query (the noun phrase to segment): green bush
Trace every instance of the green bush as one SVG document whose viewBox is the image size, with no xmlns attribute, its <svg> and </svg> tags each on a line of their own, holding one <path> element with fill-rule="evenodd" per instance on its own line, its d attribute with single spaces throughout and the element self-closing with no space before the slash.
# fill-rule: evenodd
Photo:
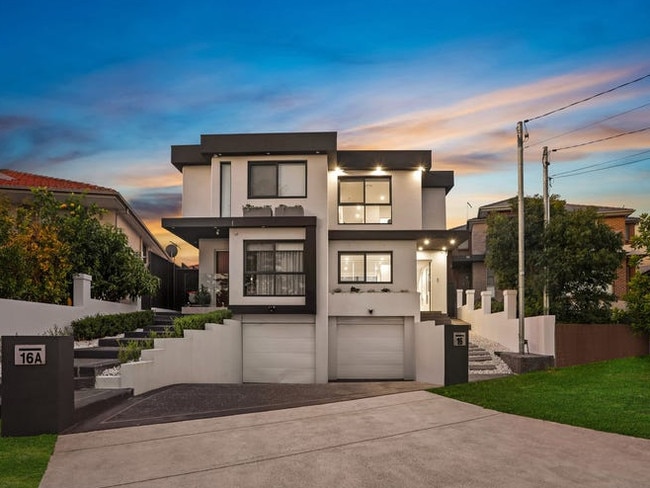
<svg viewBox="0 0 650 488">
<path fill-rule="evenodd" d="M 107 315 L 97 315 L 76 320 L 71 323 L 75 340 L 90 340 L 109 336 L 113 336 L 147 326 L 152 324 L 154 320 L 154 313 L 150 310 L 136 312 Z"/>
<path fill-rule="evenodd" d="M 118 352 L 118 360 L 122 363 L 137 361 L 140 359 L 141 351 L 144 349 L 152 349 L 154 344 L 153 338 L 141 341 L 137 340 L 129 340 L 125 342 L 120 342 L 120 348 Z"/>
<path fill-rule="evenodd" d="M 201 330 L 205 329 L 205 323 L 223 323 L 223 320 L 232 317 L 232 311 L 225 309 L 202 314 L 196 314 L 175 318 L 173 324 L 176 337 L 183 337 L 183 330 L 188 329 L 197 330 Z"/>
</svg>

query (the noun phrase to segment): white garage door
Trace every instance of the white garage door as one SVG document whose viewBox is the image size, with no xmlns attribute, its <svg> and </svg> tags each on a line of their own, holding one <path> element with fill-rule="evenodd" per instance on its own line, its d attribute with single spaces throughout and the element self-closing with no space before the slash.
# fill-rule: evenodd
<svg viewBox="0 0 650 488">
<path fill-rule="evenodd" d="M 337 378 L 342 379 L 404 379 L 404 322 L 402 317 L 379 317 L 370 319 L 366 317 L 338 317 L 337 322 Z"/>
<path fill-rule="evenodd" d="M 243 382 L 272 383 L 313 383 L 315 379 L 315 366 L 314 323 L 243 323 Z"/>
</svg>

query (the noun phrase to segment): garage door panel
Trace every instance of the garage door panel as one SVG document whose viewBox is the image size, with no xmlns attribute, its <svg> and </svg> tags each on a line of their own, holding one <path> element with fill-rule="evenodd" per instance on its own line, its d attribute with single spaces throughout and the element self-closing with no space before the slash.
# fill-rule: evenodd
<svg viewBox="0 0 650 488">
<path fill-rule="evenodd" d="M 404 325 L 393 318 L 375 323 L 356 323 L 349 317 L 337 327 L 337 376 L 341 379 L 404 379 Z"/>
<path fill-rule="evenodd" d="M 315 343 L 314 324 L 291 324 L 243 324 L 243 381 L 269 383 L 281 382 L 304 383 L 312 383 L 315 379 Z"/>
</svg>

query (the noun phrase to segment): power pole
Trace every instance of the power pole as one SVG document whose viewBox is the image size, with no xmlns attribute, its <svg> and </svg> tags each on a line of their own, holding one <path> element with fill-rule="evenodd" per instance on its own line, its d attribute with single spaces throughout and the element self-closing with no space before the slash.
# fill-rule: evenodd
<svg viewBox="0 0 650 488">
<path fill-rule="evenodd" d="M 544 145 L 542 159 L 543 169 L 543 192 L 544 214 L 544 228 L 546 229 L 550 221 L 550 208 L 549 187 L 548 166 L 549 168 L 548 147 Z M 543 305 L 544 315 L 549 315 L 550 308 L 548 292 L 548 266 L 545 266 L 545 279 L 543 293 Z"/>
<path fill-rule="evenodd" d="M 524 288 L 525 278 L 524 255 L 524 171 L 523 167 L 524 157 L 524 131 L 523 122 L 519 121 L 516 128 L 517 136 L 518 172 L 518 302 L 519 334 L 519 353 L 524 355 L 525 345 L 525 311 Z"/>
</svg>

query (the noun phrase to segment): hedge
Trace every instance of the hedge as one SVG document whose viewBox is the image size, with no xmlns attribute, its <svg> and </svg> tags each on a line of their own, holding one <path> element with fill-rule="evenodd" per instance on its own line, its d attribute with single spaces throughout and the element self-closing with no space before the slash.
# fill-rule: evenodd
<svg viewBox="0 0 650 488">
<path fill-rule="evenodd" d="M 149 310 L 120 314 L 102 315 L 97 315 L 76 320 L 71 323 L 75 340 L 90 340 L 110 336 L 114 336 L 126 332 L 135 330 L 153 324 L 154 320 L 154 312 Z"/>
<path fill-rule="evenodd" d="M 175 334 L 178 337 L 183 337 L 183 330 L 187 329 L 200 330 L 204 329 L 206 323 L 217 323 L 222 324 L 224 319 L 232 318 L 232 312 L 228 308 L 202 314 L 195 314 L 176 318 L 173 322 Z"/>
</svg>

